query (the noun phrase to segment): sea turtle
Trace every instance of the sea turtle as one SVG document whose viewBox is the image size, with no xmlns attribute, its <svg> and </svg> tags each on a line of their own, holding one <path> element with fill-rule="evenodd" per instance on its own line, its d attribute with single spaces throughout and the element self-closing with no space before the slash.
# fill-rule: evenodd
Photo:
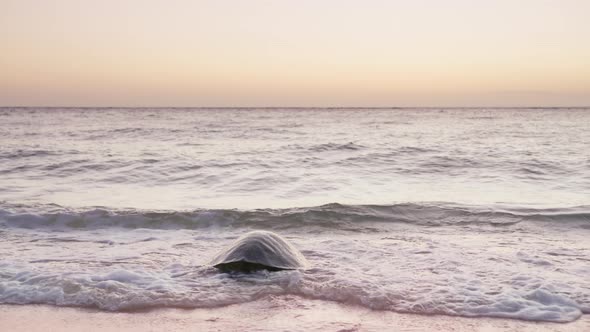
<svg viewBox="0 0 590 332">
<path fill-rule="evenodd" d="M 284 270 L 292 270 L 305 267 L 308 263 L 302 254 L 279 235 L 269 231 L 254 231 L 246 234 L 237 240 L 230 246 L 222 251 L 211 261 L 211 265 L 219 269 L 224 272 L 251 272 L 261 270 L 275 271 Z"/>
</svg>

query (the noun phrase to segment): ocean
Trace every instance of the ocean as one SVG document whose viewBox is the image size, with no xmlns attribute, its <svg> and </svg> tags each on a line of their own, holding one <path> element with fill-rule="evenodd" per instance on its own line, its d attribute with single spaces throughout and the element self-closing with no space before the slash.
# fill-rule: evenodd
<svg viewBox="0 0 590 332">
<path fill-rule="evenodd" d="M 590 109 L 539 108 L 535 109 L 294 109 L 0 108 L 0 304 L 41 304 L 120 311 L 160 308 L 211 308 L 233 304 L 243 304 L 269 297 L 289 296 L 340 303 L 374 310 L 473 317 L 500 317 L 539 321 L 570 322 L 590 311 Z M 311 265 L 301 270 L 239 274 L 221 273 L 210 266 L 210 259 L 240 236 L 252 230 L 268 230 L 280 234 L 301 251 Z"/>
</svg>

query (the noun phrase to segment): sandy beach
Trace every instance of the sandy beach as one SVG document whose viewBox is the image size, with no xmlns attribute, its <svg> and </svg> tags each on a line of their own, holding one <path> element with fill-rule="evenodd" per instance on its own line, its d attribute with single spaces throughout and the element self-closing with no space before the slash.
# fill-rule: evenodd
<svg viewBox="0 0 590 332">
<path fill-rule="evenodd" d="M 472 318 L 445 316 L 430 316 L 410 314 L 403 314 L 387 311 L 374 311 L 360 307 L 319 300 L 310 300 L 292 296 L 267 297 L 254 302 L 217 308 L 197 309 L 159 309 L 142 312 L 109 312 L 86 309 L 33 305 L 18 306 L 14 305 L 0 305 L 0 331 L 24 331 L 30 332 L 41 331 L 179 331 L 307 331 L 311 330 L 334 331 L 477 331 L 483 332 L 490 331 L 559 331 L 576 332 L 590 331 L 590 318 L 587 314 L 573 322 L 564 324 L 488 318 Z"/>
</svg>

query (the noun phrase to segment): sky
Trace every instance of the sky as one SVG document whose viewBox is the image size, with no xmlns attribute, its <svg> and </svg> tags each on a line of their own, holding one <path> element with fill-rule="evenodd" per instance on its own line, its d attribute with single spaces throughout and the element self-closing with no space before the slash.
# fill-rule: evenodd
<svg viewBox="0 0 590 332">
<path fill-rule="evenodd" d="M 100 0 L 0 0 L 0 106 L 127 106 L 228 107 L 295 106 L 299 107 L 544 106 L 590 106 L 590 0 L 444 0 L 381 1 L 377 0 L 300 0 L 294 1 L 228 0 Z"/>
</svg>

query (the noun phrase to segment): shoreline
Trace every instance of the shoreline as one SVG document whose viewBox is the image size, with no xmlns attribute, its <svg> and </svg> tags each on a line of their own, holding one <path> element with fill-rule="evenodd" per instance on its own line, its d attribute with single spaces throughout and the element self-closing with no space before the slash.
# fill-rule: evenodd
<svg viewBox="0 0 590 332">
<path fill-rule="evenodd" d="M 584 315 L 575 321 L 567 323 L 540 322 L 486 317 L 472 318 L 455 316 L 404 314 L 388 311 L 375 311 L 367 308 L 320 300 L 313 300 L 292 296 L 268 296 L 256 301 L 214 308 L 179 309 L 175 308 L 163 308 L 132 312 L 110 312 L 94 309 L 40 305 L 0 305 L 0 331 L 24 331 L 32 332 L 61 331 L 185 331 L 307 331 L 311 330 L 334 331 L 425 331 L 429 330 L 466 332 L 471 331 L 489 332 L 494 331 L 521 331 L 576 332 L 590 331 L 590 315 Z"/>
</svg>

